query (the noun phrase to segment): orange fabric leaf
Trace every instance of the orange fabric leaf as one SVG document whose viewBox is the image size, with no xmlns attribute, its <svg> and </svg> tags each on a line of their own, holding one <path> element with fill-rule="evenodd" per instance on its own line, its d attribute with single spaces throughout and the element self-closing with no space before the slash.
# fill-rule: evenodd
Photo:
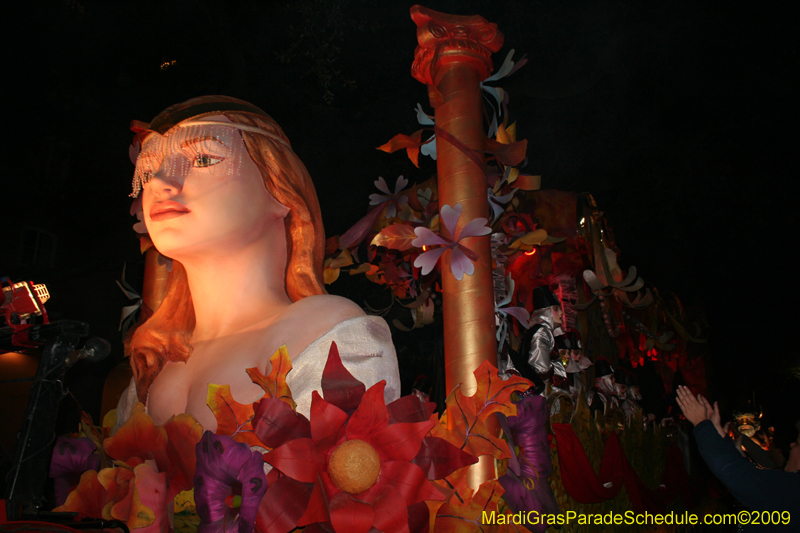
<svg viewBox="0 0 800 533">
<path fill-rule="evenodd" d="M 403 224 L 394 224 L 381 230 L 372 240 L 371 245 L 382 246 L 387 248 L 401 250 L 406 250 L 412 247 L 412 243 L 417 237 L 413 227 Z"/>
<path fill-rule="evenodd" d="M 107 491 L 98 480 L 98 472 L 91 470 L 83 473 L 81 477 L 78 485 L 74 490 L 70 492 L 64 505 L 58 507 L 53 510 L 56 512 L 78 512 L 90 517 L 98 518 L 102 517 L 103 508 L 104 508 L 107 496 Z"/>
<path fill-rule="evenodd" d="M 483 512 L 490 513 L 497 510 L 498 503 L 504 491 L 497 480 L 490 480 L 481 485 L 471 499 L 461 502 L 455 497 L 439 508 L 434 526 L 434 531 L 445 531 L 457 533 L 469 533 L 480 530 L 482 516 Z"/>
<path fill-rule="evenodd" d="M 166 449 L 170 464 L 166 473 L 170 492 L 169 496 L 170 500 L 180 492 L 192 489 L 196 463 L 196 444 L 202 439 L 203 429 L 199 422 L 190 415 L 186 414 L 179 414 L 171 418 L 163 425 L 168 437 L 168 441 Z"/>
<path fill-rule="evenodd" d="M 486 139 L 487 152 L 492 153 L 502 164 L 515 167 L 522 163 L 526 157 L 527 147 L 527 140 L 516 141 L 509 144 L 505 144 L 491 139 Z"/>
<path fill-rule="evenodd" d="M 507 443 L 489 432 L 485 424 L 487 420 L 493 413 L 500 412 L 508 416 L 516 415 L 516 408 L 509 398 L 512 392 L 526 390 L 531 384 L 521 377 L 513 376 L 506 382 L 500 379 L 496 368 L 485 360 L 473 373 L 478 385 L 476 393 L 469 397 L 463 396 L 459 385 L 446 400 L 447 410 L 447 420 L 436 424 L 431 431 L 431 435 L 442 438 L 457 447 L 475 456 L 491 455 L 498 459 L 508 458 L 510 454 Z"/>
<path fill-rule="evenodd" d="M 485 360 L 473 373 L 479 386 L 477 392 L 469 398 L 473 403 L 473 407 L 480 420 L 485 421 L 491 414 L 499 412 L 507 416 L 516 416 L 516 407 L 511 401 L 510 395 L 514 392 L 523 392 L 530 387 L 530 382 L 519 376 L 512 376 L 507 380 L 501 380 L 495 367 Z"/>
<path fill-rule="evenodd" d="M 146 413 L 144 406 L 140 401 L 134 408 L 128 421 L 112 436 L 104 441 L 103 445 L 106 453 L 113 459 L 128 462 L 132 457 L 137 457 L 143 460 L 154 459 L 160 469 L 166 469 L 168 465 L 168 458 L 166 452 L 167 434 L 163 427 L 155 425 L 152 418 Z"/>
<path fill-rule="evenodd" d="M 533 175 L 519 174 L 516 179 L 514 183 L 514 187 L 527 191 L 535 191 L 541 188 L 541 175 Z"/>
<path fill-rule="evenodd" d="M 419 167 L 418 163 L 418 159 L 421 143 L 422 145 L 421 137 L 423 129 L 417 131 L 410 136 L 402 134 L 399 134 L 395 136 L 386 143 L 378 147 L 377 149 L 388 153 L 392 153 L 401 149 L 405 148 L 409 158 L 416 167 Z"/>
<path fill-rule="evenodd" d="M 284 344 L 274 353 L 270 360 L 271 366 L 271 370 L 269 376 L 263 376 L 257 368 L 253 368 L 247 369 L 247 372 L 253 382 L 261 387 L 265 392 L 265 397 L 280 399 L 289 405 L 292 409 L 296 409 L 296 405 L 292 398 L 291 390 L 286 382 L 286 378 L 292 367 L 291 360 L 286 347 Z"/>
<path fill-rule="evenodd" d="M 208 389 L 207 404 L 211 409 L 217 421 L 217 427 L 216 434 L 230 436 L 235 440 L 253 446 L 264 446 L 253 433 L 252 422 L 254 415 L 253 404 L 240 404 L 232 398 L 229 385 L 223 385 L 209 384 Z"/>
</svg>

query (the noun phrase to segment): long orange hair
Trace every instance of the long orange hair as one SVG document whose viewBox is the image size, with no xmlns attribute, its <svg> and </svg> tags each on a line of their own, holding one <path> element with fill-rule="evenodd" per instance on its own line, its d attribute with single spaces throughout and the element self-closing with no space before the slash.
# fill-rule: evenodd
<svg viewBox="0 0 800 533">
<path fill-rule="evenodd" d="M 183 107 L 197 101 L 206 102 L 211 98 L 216 102 L 221 102 L 219 111 L 206 111 L 197 116 L 222 114 L 232 122 L 257 127 L 284 141 L 280 142 L 268 136 L 240 130 L 248 153 L 260 171 L 268 192 L 280 203 L 289 209 L 285 224 L 288 261 L 285 276 L 286 293 L 293 302 L 308 296 L 326 293 L 322 273 L 324 250 L 324 233 L 319 205 L 313 184 L 305 166 L 291 149 L 288 139 L 274 120 L 267 115 L 240 111 L 226 111 L 226 102 L 247 103 L 229 97 L 202 97 L 178 105 Z M 185 269 L 178 261 L 173 261 L 173 266 L 165 296 L 159 308 L 132 335 L 129 351 L 139 399 L 145 402 L 150 386 L 168 361 L 185 362 L 192 353 L 191 338 L 195 325 L 195 315 Z M 178 106 L 172 106 L 154 118 L 153 125 L 162 117 Z"/>
</svg>

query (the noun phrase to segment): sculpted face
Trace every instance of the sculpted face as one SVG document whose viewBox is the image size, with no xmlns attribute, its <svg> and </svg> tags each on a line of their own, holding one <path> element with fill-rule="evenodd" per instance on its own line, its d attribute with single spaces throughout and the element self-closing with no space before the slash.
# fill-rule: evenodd
<svg viewBox="0 0 800 533">
<path fill-rule="evenodd" d="M 552 309 L 553 320 L 555 326 L 560 326 L 563 322 L 563 312 L 561 306 L 553 306 Z"/>
<path fill-rule="evenodd" d="M 258 241 L 265 231 L 274 231 L 276 226 L 288 214 L 288 209 L 277 202 L 267 190 L 260 171 L 246 150 L 241 135 L 236 129 L 223 126 L 193 125 L 191 120 L 180 124 L 162 136 L 153 134 L 144 141 L 137 165 L 137 172 L 144 167 L 150 181 L 144 185 L 142 202 L 145 223 L 156 248 L 164 255 L 177 259 L 196 257 L 210 252 L 217 253 L 240 249 Z M 221 115 L 202 118 L 207 121 L 231 122 L 225 117 Z"/>
</svg>

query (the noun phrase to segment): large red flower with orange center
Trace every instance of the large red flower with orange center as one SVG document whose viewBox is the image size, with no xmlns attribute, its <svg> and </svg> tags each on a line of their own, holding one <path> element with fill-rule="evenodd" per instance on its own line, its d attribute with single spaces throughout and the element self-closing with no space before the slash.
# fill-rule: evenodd
<svg viewBox="0 0 800 533">
<path fill-rule="evenodd" d="M 293 528 L 311 525 L 306 531 L 316 529 L 328 522 L 337 533 L 368 533 L 373 527 L 386 533 L 409 532 L 409 516 L 414 521 L 417 509 L 425 508 L 424 500 L 442 500 L 445 496 L 428 480 L 432 455 L 440 440 L 431 443 L 426 436 L 436 422 L 426 419 L 431 412 L 416 399 L 411 402 L 405 398 L 386 406 L 384 398 L 385 381 L 381 381 L 367 390 L 343 366 L 334 345 L 331 350 L 322 383 L 324 398 L 315 391 L 312 397 L 309 426 L 297 421 L 299 416 L 275 402 L 263 400 L 254 419 L 254 432 L 268 445 L 277 439 L 285 441 L 263 458 L 282 474 L 270 487 L 262 503 L 258 525 L 268 532 L 285 532 Z M 460 451 L 453 446 L 452 468 L 475 461 L 471 456 L 458 457 Z M 288 426 L 296 438 L 287 441 L 278 437 L 280 427 Z"/>
</svg>

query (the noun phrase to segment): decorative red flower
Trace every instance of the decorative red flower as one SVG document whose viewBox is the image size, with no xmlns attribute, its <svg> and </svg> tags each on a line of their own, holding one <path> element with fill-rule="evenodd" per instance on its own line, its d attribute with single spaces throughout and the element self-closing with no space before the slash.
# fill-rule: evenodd
<svg viewBox="0 0 800 533">
<path fill-rule="evenodd" d="M 324 398 L 314 391 L 312 398 L 310 426 L 297 421 L 290 424 L 294 438 L 288 441 L 278 435 L 276 421 L 291 419 L 284 403 L 265 400 L 259 405 L 253 424 L 254 431 L 265 444 L 285 441 L 263 457 L 282 475 L 270 484 L 259 511 L 257 528 L 272 533 L 283 533 L 299 526 L 329 523 L 337 533 L 366 533 L 374 527 L 386 533 L 410 531 L 410 519 L 414 527 L 427 525 L 426 500 L 441 500 L 445 497 L 428 479 L 429 475 L 442 476 L 477 460 L 441 439 L 427 436 L 434 424 L 429 418 L 433 408 L 422 404 L 416 397 L 407 396 L 387 406 L 384 400 L 385 381 L 381 381 L 365 391 L 365 386 L 354 378 L 342 364 L 334 342 L 321 380 Z"/>
</svg>

